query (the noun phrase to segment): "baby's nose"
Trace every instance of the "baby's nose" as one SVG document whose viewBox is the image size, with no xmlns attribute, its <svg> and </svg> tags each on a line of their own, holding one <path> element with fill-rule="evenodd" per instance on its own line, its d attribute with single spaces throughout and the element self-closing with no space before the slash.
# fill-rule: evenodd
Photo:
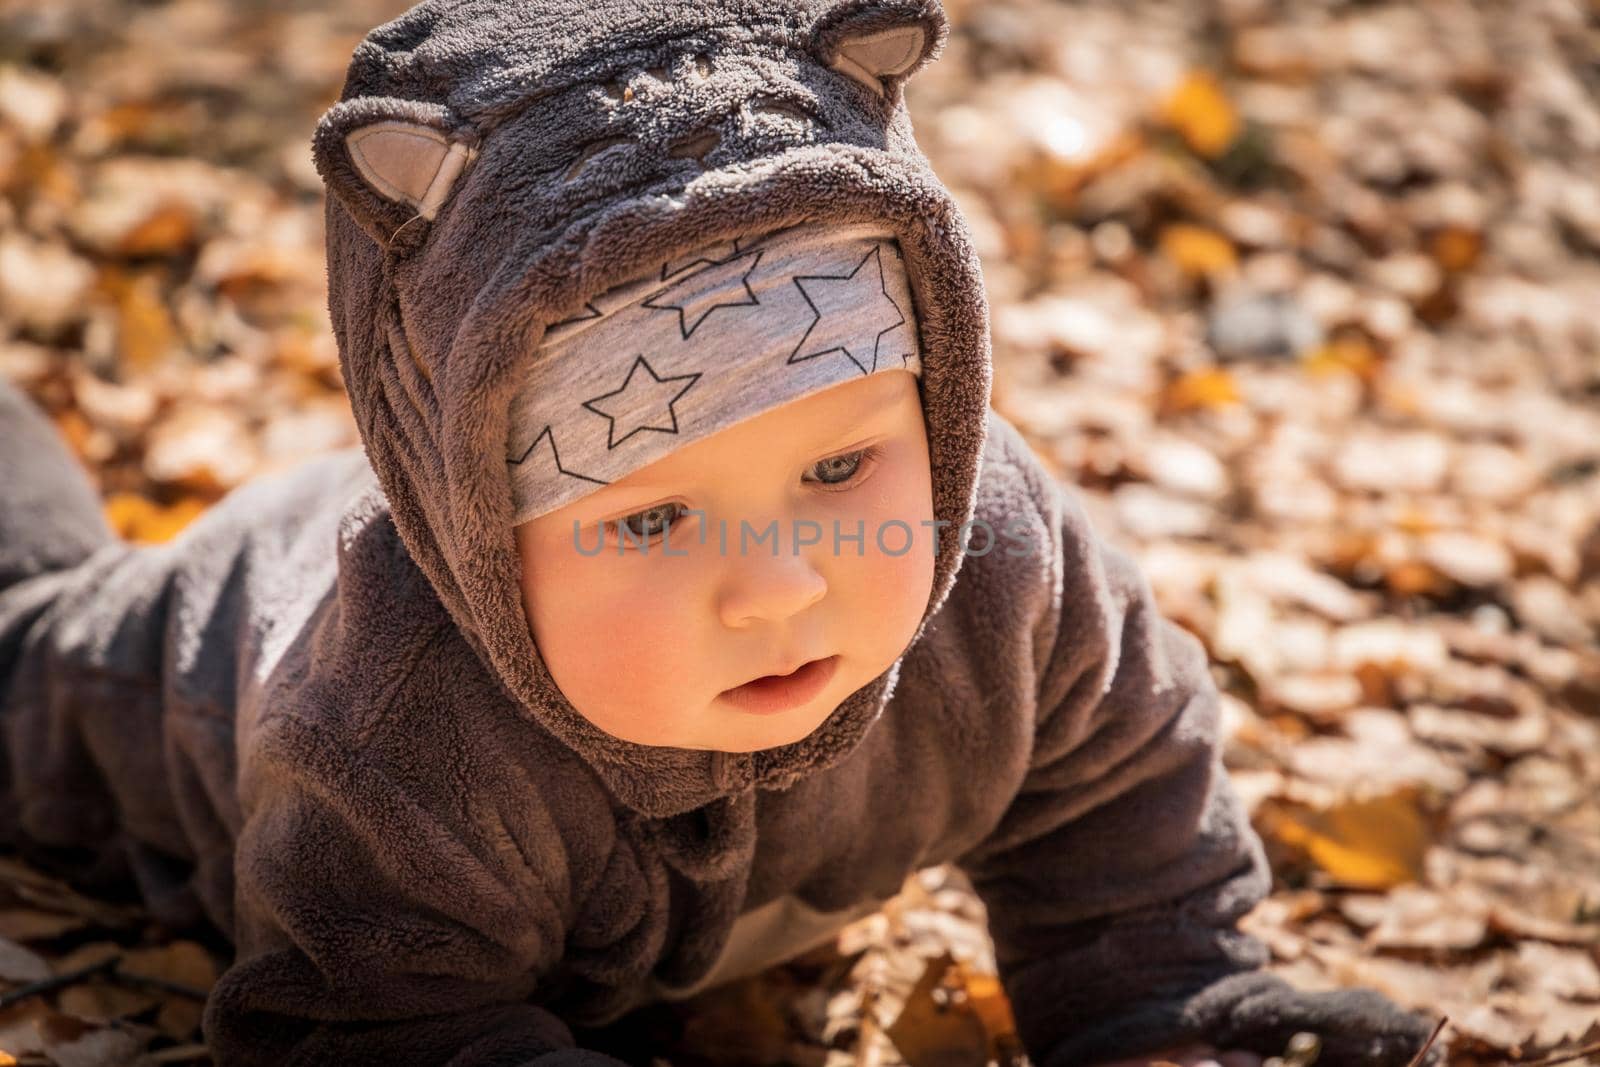
<svg viewBox="0 0 1600 1067">
<path fill-rule="evenodd" d="M 778 559 L 759 558 L 744 561 L 728 575 L 718 597 L 718 612 L 723 624 L 731 628 L 743 628 L 753 624 L 786 620 L 810 608 L 827 594 L 828 582 L 805 557 L 780 555 Z"/>
</svg>

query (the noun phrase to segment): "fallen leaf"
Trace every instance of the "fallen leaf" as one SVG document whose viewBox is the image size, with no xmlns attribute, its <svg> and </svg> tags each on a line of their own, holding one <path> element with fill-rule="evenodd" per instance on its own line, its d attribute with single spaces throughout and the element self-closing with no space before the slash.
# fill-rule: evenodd
<svg viewBox="0 0 1600 1067">
<path fill-rule="evenodd" d="M 1166 123 L 1177 130 L 1196 153 L 1209 158 L 1219 157 L 1233 144 L 1242 129 L 1238 114 L 1214 75 L 1208 71 L 1198 70 L 1188 74 L 1166 100 L 1161 114 Z"/>
<path fill-rule="evenodd" d="M 1240 403 L 1241 398 L 1232 376 L 1224 369 L 1208 368 L 1185 373 L 1166 386 L 1161 395 L 1159 405 L 1163 415 L 1181 414 L 1189 411 L 1211 409 Z"/>
<path fill-rule="evenodd" d="M 143 1043 L 131 1033 L 121 1029 L 96 1027 L 65 1014 L 51 1013 L 35 1021 L 45 1053 L 59 1067 L 128 1067 L 141 1050 Z"/>
<path fill-rule="evenodd" d="M 183 497 L 175 505 L 163 506 L 136 493 L 115 492 L 108 497 L 104 507 L 108 523 L 125 540 L 144 543 L 158 543 L 170 540 L 208 509 L 205 501 L 197 497 Z"/>
<path fill-rule="evenodd" d="M 1176 223 L 1162 229 L 1159 240 L 1160 251 L 1186 274 L 1192 277 L 1203 277 L 1227 274 L 1237 267 L 1237 255 L 1231 242 L 1224 236 L 1211 229 L 1186 223 Z"/>
<path fill-rule="evenodd" d="M 163 998 L 159 995 L 127 988 L 98 977 L 77 982 L 60 991 L 56 999 L 59 1010 L 76 1018 L 93 1022 L 104 1023 L 140 1013 L 160 1003 Z"/>
<path fill-rule="evenodd" d="M 953 956 L 947 952 L 926 962 L 926 969 L 908 996 L 902 1010 L 886 1032 L 896 1048 L 912 1067 L 984 1067 L 990 1059 L 990 1039 L 983 1019 L 969 1002 L 965 979 Z"/>
<path fill-rule="evenodd" d="M 0 980 L 18 984 L 23 984 L 51 977 L 53 973 L 49 964 L 42 956 L 8 939 L 0 938 Z"/>
<path fill-rule="evenodd" d="M 1267 800 L 1256 810 L 1257 831 L 1287 846 L 1301 850 L 1335 883 L 1353 888 L 1386 889 L 1416 881 L 1423 877 L 1423 860 L 1432 837 L 1428 823 L 1420 811 L 1415 792 L 1409 789 L 1367 799 L 1352 800 L 1321 811 L 1283 800 Z"/>
<path fill-rule="evenodd" d="M 0 936 L 20 942 L 49 940 L 69 931 L 80 929 L 89 924 L 84 918 L 26 908 L 0 909 Z"/>
</svg>

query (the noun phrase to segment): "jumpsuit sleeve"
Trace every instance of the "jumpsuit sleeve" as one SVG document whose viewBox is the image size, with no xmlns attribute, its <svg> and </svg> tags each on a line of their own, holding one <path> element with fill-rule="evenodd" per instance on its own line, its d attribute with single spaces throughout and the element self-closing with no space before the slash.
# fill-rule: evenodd
<svg viewBox="0 0 1600 1067">
<path fill-rule="evenodd" d="M 1039 468 L 1046 558 L 1059 566 L 1060 592 L 1035 622 L 1035 646 L 1049 651 L 1039 664 L 1033 750 L 1023 783 L 994 831 L 958 861 L 986 906 L 1002 983 L 1012 1003 L 1022 1043 L 1040 1067 L 1087 1065 L 1202 1039 L 1220 1048 L 1279 1054 L 1298 1029 L 1324 1033 L 1323 1063 L 1405 1064 L 1432 1028 L 1368 989 L 1304 995 L 1265 970 L 1266 946 L 1237 929 L 1236 921 L 1268 893 L 1272 882 L 1264 851 L 1221 764 L 1218 735 L 1219 702 L 1203 646 L 1193 634 L 1161 616 L 1148 583 L 1126 551 L 1097 538 L 1069 489 Z"/>
<path fill-rule="evenodd" d="M 306 1067 L 403 1063 L 417 1067 L 619 1067 L 620 1060 L 576 1047 L 566 1022 L 530 1000 L 563 949 L 565 919 L 554 879 L 532 869 L 508 841 L 462 834 L 450 813 L 433 812 L 357 753 L 337 748 L 302 721 L 282 717 L 254 749 L 242 791 L 250 801 L 237 855 L 236 960 L 211 991 L 202 1024 L 217 1067 Z"/>
</svg>

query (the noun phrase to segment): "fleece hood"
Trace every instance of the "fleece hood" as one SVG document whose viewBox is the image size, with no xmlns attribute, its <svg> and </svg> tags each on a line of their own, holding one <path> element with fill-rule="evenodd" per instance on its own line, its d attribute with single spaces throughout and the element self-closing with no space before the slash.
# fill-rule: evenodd
<svg viewBox="0 0 1600 1067">
<path fill-rule="evenodd" d="M 880 714 L 898 682 L 900 662 L 845 700 L 816 731 L 792 744 L 745 754 L 638 745 L 604 733 L 574 710 L 551 678 L 523 615 L 506 450 L 510 406 L 548 326 L 581 314 L 588 297 L 699 248 L 807 222 L 882 223 L 896 234 L 909 276 L 923 358 L 922 398 L 929 442 L 938 551 L 931 595 L 913 644 L 949 594 L 962 561 L 962 526 L 973 516 L 991 382 L 988 311 L 969 227 L 913 139 L 903 83 L 941 50 L 949 30 L 941 7 L 931 0 L 443 0 L 421 4 L 368 34 L 354 52 L 340 100 L 321 119 L 313 140 L 314 161 L 327 184 L 328 305 L 359 430 L 403 543 L 470 645 L 519 710 L 579 754 L 621 802 L 649 817 L 668 817 L 755 787 L 783 788 L 851 752 Z"/>
</svg>

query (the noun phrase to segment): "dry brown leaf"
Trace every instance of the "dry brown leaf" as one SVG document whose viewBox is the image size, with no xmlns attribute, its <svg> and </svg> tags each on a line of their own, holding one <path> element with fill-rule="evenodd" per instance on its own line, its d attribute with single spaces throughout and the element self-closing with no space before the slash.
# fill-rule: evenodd
<svg viewBox="0 0 1600 1067">
<path fill-rule="evenodd" d="M 54 1014 L 45 997 L 30 997 L 0 1010 L 0 1050 L 15 1056 L 41 1055 L 45 1050 L 35 1022 Z"/>
<path fill-rule="evenodd" d="M 1583 949 L 1553 946 L 1535 941 L 1525 941 L 1516 946 L 1518 976 L 1524 986 L 1533 991 L 1575 1001 L 1600 1001 L 1600 969 L 1592 952 Z"/>
<path fill-rule="evenodd" d="M 109 959 L 120 957 L 124 951 L 123 947 L 111 941 L 92 941 L 77 946 L 61 955 L 52 957 L 50 963 L 55 974 L 65 974 L 82 969 L 92 967 Z"/>
<path fill-rule="evenodd" d="M 1544 942 L 1581 946 L 1600 945 L 1600 925 L 1593 923 L 1564 922 L 1532 914 L 1504 903 L 1493 905 L 1489 912 L 1489 927 L 1497 933 L 1519 939 L 1532 939 Z"/>
<path fill-rule="evenodd" d="M 1484 244 L 1482 232 L 1459 226 L 1446 226 L 1433 234 L 1429 241 L 1429 252 L 1444 270 L 1454 273 L 1464 273 L 1476 266 L 1482 254 Z"/>
<path fill-rule="evenodd" d="M 1550 735 L 1550 719 L 1541 707 L 1530 708 L 1527 712 L 1509 717 L 1457 708 L 1446 708 L 1419 702 L 1408 709 L 1407 716 L 1418 738 L 1429 742 L 1479 747 L 1507 758 L 1540 751 L 1547 743 Z"/>
<path fill-rule="evenodd" d="M 144 912 L 130 905 L 102 901 L 77 892 L 64 885 L 52 889 L 28 884 L 17 884 L 12 889 L 22 902 L 36 905 L 47 910 L 75 915 L 99 926 L 113 928 L 124 927 L 142 921 Z"/>
<path fill-rule="evenodd" d="M 157 203 L 150 213 L 120 237 L 115 246 L 115 254 L 127 257 L 177 254 L 193 246 L 197 242 L 199 225 L 192 208 L 185 203 L 170 200 Z"/>
<path fill-rule="evenodd" d="M 1452 794 L 1466 786 L 1467 774 L 1433 747 L 1418 743 L 1405 716 L 1390 709 L 1364 706 L 1347 709 L 1336 720 L 1344 736 L 1318 735 L 1297 740 L 1281 753 L 1281 760 L 1302 784 L 1319 784 L 1331 789 L 1336 797 L 1372 796 L 1406 788 Z"/>
<path fill-rule="evenodd" d="M 177 342 L 178 333 L 162 294 L 159 280 L 155 274 L 148 272 L 131 274 L 115 266 L 103 269 L 98 282 L 100 288 L 114 303 L 117 313 L 117 337 L 119 361 L 135 374 L 143 374 L 172 352 Z"/>
<path fill-rule="evenodd" d="M 42 911 L 30 908 L 0 908 L 0 936 L 21 942 L 48 940 L 70 931 L 80 929 L 88 925 L 88 921 L 82 917 Z"/>
<path fill-rule="evenodd" d="M 36 1020 L 36 1026 L 45 1052 L 58 1067 L 126 1067 L 140 1052 L 144 1043 L 129 1030 L 97 1027 L 65 1014 L 51 1013 Z"/>
<path fill-rule="evenodd" d="M 23 984 L 48 978 L 53 974 L 50 965 L 42 956 L 8 939 L 0 938 L 0 980 L 18 984 Z"/>
<path fill-rule="evenodd" d="M 1441 572 L 1427 563 L 1419 560 L 1405 560 L 1388 567 L 1384 573 L 1385 584 L 1390 593 L 1397 597 L 1421 597 L 1442 596 L 1449 592 L 1452 587 L 1450 580 Z"/>
<path fill-rule="evenodd" d="M 998 1041 L 1005 1037 L 1016 1033 L 1016 1025 L 1012 1007 L 998 977 L 994 975 L 978 973 L 967 970 L 964 976 L 968 993 L 968 1001 L 983 1024 L 985 1031 L 992 1041 Z"/>
<path fill-rule="evenodd" d="M 1371 344 L 1359 337 L 1341 337 L 1333 340 L 1315 349 L 1304 357 L 1302 364 L 1308 373 L 1318 377 L 1334 374 L 1350 374 L 1364 380 L 1376 380 L 1382 369 L 1381 358 Z"/>
<path fill-rule="evenodd" d="M 44 335 L 56 334 L 82 318 L 84 301 L 92 288 L 94 273 L 92 266 L 63 245 L 54 242 L 29 240 L 26 236 L 0 231 L 0 319 L 9 320 Z"/>
<path fill-rule="evenodd" d="M 1382 900 L 1374 915 L 1367 916 L 1377 920 L 1365 937 L 1367 944 L 1378 949 L 1413 949 L 1464 950 L 1474 948 L 1483 943 L 1487 929 L 1486 909 L 1456 895 L 1417 885 L 1402 885 L 1391 890 Z"/>
<path fill-rule="evenodd" d="M 61 990 L 56 999 L 58 1008 L 61 1012 L 89 1022 L 104 1023 L 138 1014 L 161 1002 L 161 995 L 124 987 L 98 977 L 75 983 Z"/>
<path fill-rule="evenodd" d="M 896 1048 L 912 1067 L 985 1067 L 990 1057 L 990 1038 L 983 1019 L 969 1002 L 965 977 L 951 954 L 947 952 L 927 962 L 926 968 L 907 998 L 904 1007 L 886 1032 Z"/>
<path fill-rule="evenodd" d="M 694 1009 L 683 1017 L 681 1047 L 692 1050 L 712 1063 L 763 1065 L 782 1064 L 790 1042 L 785 1002 L 792 988 L 780 989 L 772 983 L 756 979 L 744 979 L 705 991 L 694 999 Z"/>
<path fill-rule="evenodd" d="M 118 969 L 120 973 L 148 976 L 187 987 L 201 994 L 209 992 L 217 977 L 216 965 L 204 947 L 194 941 L 177 941 L 169 944 L 127 951 Z M 156 1023 L 165 1033 L 178 1040 L 185 1040 L 199 1028 L 205 1001 L 173 993 L 165 998 Z"/>
<path fill-rule="evenodd" d="M 154 482 L 177 487 L 187 492 L 215 498 L 249 478 L 257 464 L 259 450 L 254 437 L 237 409 L 221 404 L 191 402 L 181 404 L 156 424 L 148 436 L 144 465 L 145 472 Z"/>
</svg>

